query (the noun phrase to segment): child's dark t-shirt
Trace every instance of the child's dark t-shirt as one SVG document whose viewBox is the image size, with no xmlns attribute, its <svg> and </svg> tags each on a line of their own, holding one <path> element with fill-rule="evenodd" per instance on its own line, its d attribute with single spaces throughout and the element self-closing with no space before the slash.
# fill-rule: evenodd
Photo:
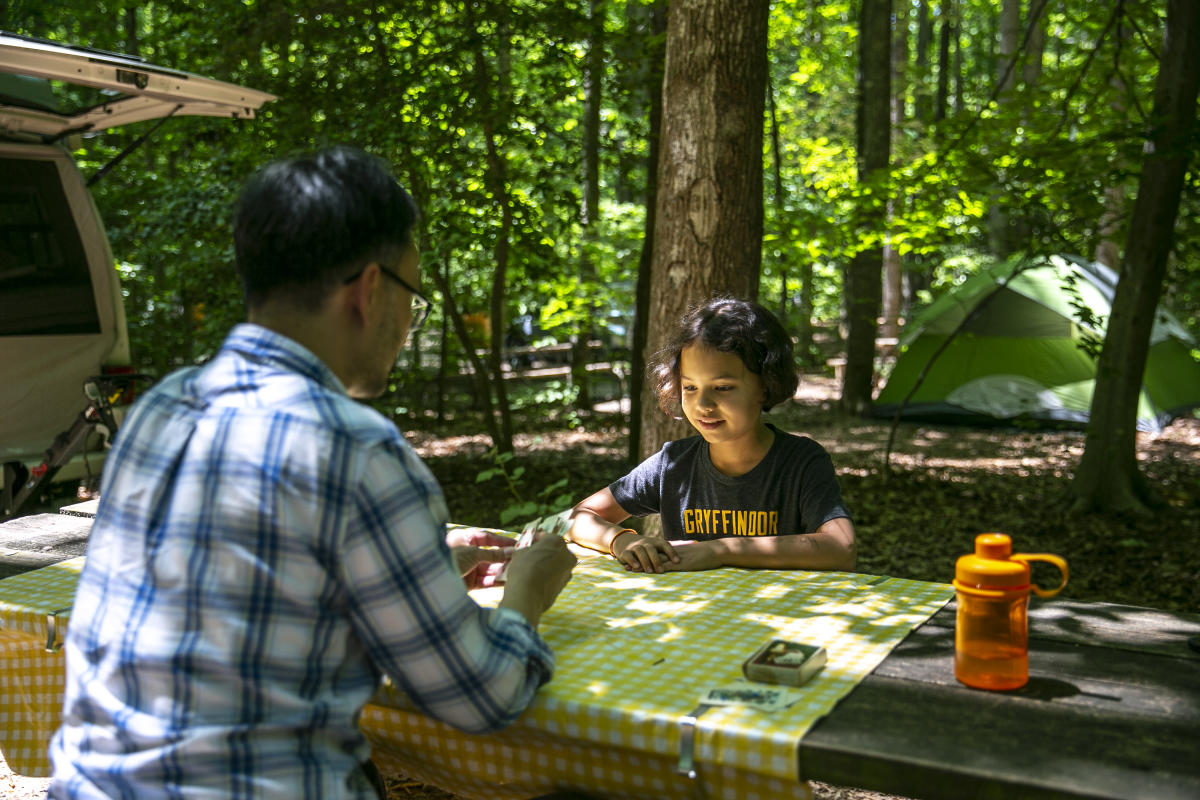
<svg viewBox="0 0 1200 800">
<path fill-rule="evenodd" d="M 830 519 L 850 516 L 842 498 L 831 459 L 822 446 L 810 438 L 792 435 L 769 425 L 775 436 L 771 447 L 760 463 L 744 475 L 731 477 L 719 472 L 711 462 L 708 443 L 698 435 L 664 444 L 663 448 L 609 487 L 618 505 L 635 517 L 660 513 L 664 536 L 669 540 L 708 540 L 730 536 L 750 536 L 812 533 Z"/>
</svg>

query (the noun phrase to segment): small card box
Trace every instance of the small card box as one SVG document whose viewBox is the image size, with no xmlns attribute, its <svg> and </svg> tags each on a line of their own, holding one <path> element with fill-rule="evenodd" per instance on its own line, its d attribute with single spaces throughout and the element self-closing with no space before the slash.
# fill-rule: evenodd
<svg viewBox="0 0 1200 800">
<path fill-rule="evenodd" d="M 769 642 L 743 663 L 743 673 L 747 679 L 767 683 L 799 686 L 803 684 L 824 667 L 827 659 L 826 652 L 822 646 L 804 644 L 778 639 Z"/>
</svg>

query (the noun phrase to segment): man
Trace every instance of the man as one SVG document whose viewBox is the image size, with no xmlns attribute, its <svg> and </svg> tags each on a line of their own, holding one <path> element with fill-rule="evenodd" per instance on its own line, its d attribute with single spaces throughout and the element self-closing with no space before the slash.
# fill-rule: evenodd
<svg viewBox="0 0 1200 800">
<path fill-rule="evenodd" d="M 52 797 L 193 797 L 364 798 L 376 795 L 363 767 L 370 752 L 355 722 L 385 672 L 425 713 L 469 732 L 494 731 L 516 718 L 553 671 L 553 657 L 535 627 L 568 579 L 575 560 L 561 540 L 549 536 L 516 553 L 447 546 L 447 505 L 435 480 L 390 421 L 354 399 L 379 395 L 408 333 L 422 323 L 429 305 L 419 292 L 418 256 L 412 234 L 417 206 L 377 160 L 345 147 L 271 164 L 244 188 L 234 227 L 236 259 L 247 301 L 249 322 L 235 327 L 209 364 L 172 373 L 136 405 L 111 454 L 66 642 L 67 684 L 63 723 L 52 742 Z M 511 558 L 500 608 L 482 609 L 468 596 L 463 578 L 486 560 Z"/>
</svg>

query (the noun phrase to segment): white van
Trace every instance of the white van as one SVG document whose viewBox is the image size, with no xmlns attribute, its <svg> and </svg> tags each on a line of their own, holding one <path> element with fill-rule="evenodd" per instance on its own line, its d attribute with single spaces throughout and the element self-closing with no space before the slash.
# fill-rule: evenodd
<svg viewBox="0 0 1200 800">
<path fill-rule="evenodd" d="M 137 58 L 0 32 L 0 466 L 0 519 L 17 511 L 11 504 L 31 475 L 38 475 L 56 438 L 70 428 L 87 405 L 83 384 L 96 375 L 129 372 L 130 355 L 121 289 L 105 231 L 83 176 L 64 144 L 76 135 L 107 130 L 120 125 L 183 114 L 249 119 L 273 95 L 147 63 Z M 104 445 L 93 432 L 78 454 L 58 469 L 57 480 L 73 480 L 100 473 Z"/>
</svg>

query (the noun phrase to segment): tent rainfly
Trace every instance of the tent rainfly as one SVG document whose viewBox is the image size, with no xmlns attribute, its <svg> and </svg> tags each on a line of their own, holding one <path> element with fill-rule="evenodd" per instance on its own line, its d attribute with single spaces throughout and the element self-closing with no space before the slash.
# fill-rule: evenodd
<svg viewBox="0 0 1200 800">
<path fill-rule="evenodd" d="M 1081 424 L 1087 423 L 1095 381 L 1096 361 L 1081 345 L 1087 338 L 1102 341 L 1117 283 L 1117 274 L 1104 265 L 1068 256 L 1054 256 L 1030 263 L 1019 259 L 993 264 L 936 300 L 906 326 L 900 340 L 900 352 L 889 379 L 877 398 L 874 411 L 880 417 L 892 418 L 934 355 L 957 329 L 958 333 L 931 365 L 924 379 L 903 410 L 903 419 L 978 424 L 1030 422 Z M 1138 430 L 1159 430 L 1172 419 L 1200 406 L 1200 363 L 1191 354 L 1198 346 L 1178 320 L 1160 306 L 1156 313 L 1138 408 Z"/>
</svg>

